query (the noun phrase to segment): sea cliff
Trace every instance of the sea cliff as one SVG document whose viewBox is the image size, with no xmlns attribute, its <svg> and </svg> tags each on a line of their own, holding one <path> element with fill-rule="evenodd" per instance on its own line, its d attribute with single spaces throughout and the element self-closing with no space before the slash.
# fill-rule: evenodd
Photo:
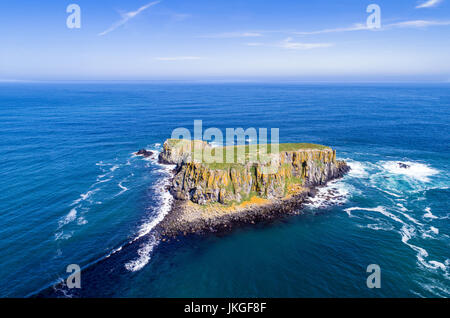
<svg viewBox="0 0 450 318">
<path fill-rule="evenodd" d="M 281 214 L 297 213 L 305 199 L 315 194 L 315 188 L 325 184 L 329 181 L 343 176 L 350 169 L 344 161 L 336 160 L 336 152 L 332 148 L 320 145 L 299 143 L 291 144 L 280 144 L 273 148 L 269 145 L 243 146 L 234 146 L 214 148 L 206 142 L 168 139 L 164 144 L 158 159 L 160 163 L 175 165 L 174 173 L 169 190 L 175 199 L 171 211 L 160 224 L 160 230 L 163 235 L 174 236 L 181 233 L 196 233 L 206 231 L 215 231 L 231 227 L 236 223 L 253 223 L 258 220 L 269 219 Z M 204 160 L 205 153 L 223 159 L 220 163 Z M 230 163 L 224 163 L 229 153 L 234 160 Z M 268 166 L 273 167 L 268 173 Z"/>
</svg>

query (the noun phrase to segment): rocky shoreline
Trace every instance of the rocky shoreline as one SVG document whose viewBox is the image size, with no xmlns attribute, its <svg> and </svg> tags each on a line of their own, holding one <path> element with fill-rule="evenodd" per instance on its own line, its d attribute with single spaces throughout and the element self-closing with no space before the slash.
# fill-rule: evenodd
<svg viewBox="0 0 450 318">
<path fill-rule="evenodd" d="M 174 200 L 170 211 L 163 220 L 156 228 L 156 231 L 163 240 L 177 237 L 181 235 L 198 234 L 203 234 L 230 231 L 233 228 L 247 224 L 254 224 L 275 219 L 283 216 L 299 214 L 302 206 L 307 198 L 315 195 L 315 189 L 314 189 L 291 198 L 278 201 L 267 204 L 255 205 L 247 208 L 240 211 L 211 218 L 198 218 L 191 221 L 183 221 L 183 215 L 189 208 L 183 200 Z"/>
</svg>

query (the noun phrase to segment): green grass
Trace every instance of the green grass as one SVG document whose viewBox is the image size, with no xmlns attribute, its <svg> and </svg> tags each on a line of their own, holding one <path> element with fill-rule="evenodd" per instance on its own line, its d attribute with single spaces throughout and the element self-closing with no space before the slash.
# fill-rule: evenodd
<svg viewBox="0 0 450 318">
<path fill-rule="evenodd" d="M 250 154 L 250 149 L 256 147 L 257 161 L 263 159 L 259 156 L 260 150 L 262 154 L 272 154 L 272 144 L 265 144 L 261 145 L 243 145 L 219 147 L 212 148 L 211 155 L 214 158 L 218 152 L 222 151 L 222 162 L 208 162 L 210 163 L 202 162 L 212 169 L 226 170 L 232 168 L 234 168 L 238 170 L 243 168 L 243 164 L 249 162 Z M 289 152 L 301 150 L 317 150 L 330 149 L 330 147 L 322 145 L 307 143 L 284 143 L 282 144 L 278 144 L 278 149 L 273 149 L 273 154 L 284 152 Z M 194 149 L 195 145 L 199 146 L 202 145 L 202 141 L 193 141 L 177 139 L 168 139 L 169 145 L 173 147 L 181 147 L 187 150 L 191 142 L 191 149 Z M 244 162 L 240 163 L 237 161 L 239 152 L 244 154 Z M 233 153 L 233 159 L 231 163 L 227 162 L 227 153 Z"/>
</svg>

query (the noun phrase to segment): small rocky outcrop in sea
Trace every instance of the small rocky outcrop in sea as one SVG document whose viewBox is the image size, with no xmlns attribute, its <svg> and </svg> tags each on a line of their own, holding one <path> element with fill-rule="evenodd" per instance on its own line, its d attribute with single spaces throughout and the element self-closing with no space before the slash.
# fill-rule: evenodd
<svg viewBox="0 0 450 318">
<path fill-rule="evenodd" d="M 153 154 L 154 153 L 145 149 L 141 149 L 134 154 L 140 156 L 146 157 L 144 158 L 151 157 Z"/>
</svg>

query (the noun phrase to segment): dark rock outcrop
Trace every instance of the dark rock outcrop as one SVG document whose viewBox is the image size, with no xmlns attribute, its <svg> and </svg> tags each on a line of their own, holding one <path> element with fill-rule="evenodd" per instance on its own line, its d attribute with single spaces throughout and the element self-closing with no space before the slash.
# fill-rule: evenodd
<svg viewBox="0 0 450 318">
<path fill-rule="evenodd" d="M 140 149 L 139 151 L 134 154 L 140 156 L 146 157 L 144 158 L 151 157 L 153 154 L 154 153 L 145 149 Z"/>
</svg>

